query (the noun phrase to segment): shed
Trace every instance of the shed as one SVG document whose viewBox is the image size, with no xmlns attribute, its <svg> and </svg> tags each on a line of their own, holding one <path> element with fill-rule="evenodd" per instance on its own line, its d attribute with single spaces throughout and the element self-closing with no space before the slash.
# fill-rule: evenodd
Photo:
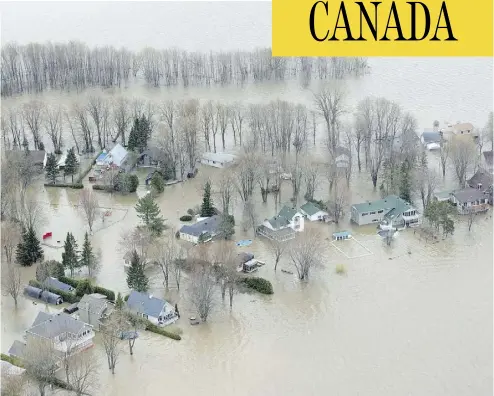
<svg viewBox="0 0 494 396">
<path fill-rule="evenodd" d="M 54 293 L 31 286 L 27 285 L 24 289 L 24 293 L 30 297 L 42 300 L 42 301 L 53 304 L 58 305 L 63 303 L 63 301 L 62 297 Z"/>
<path fill-rule="evenodd" d="M 332 234 L 333 240 L 345 240 L 350 238 L 351 237 L 351 233 L 348 231 L 342 231 L 340 232 L 336 232 Z"/>
<path fill-rule="evenodd" d="M 56 278 L 52 277 L 47 277 L 43 283 L 45 287 L 59 290 L 70 293 L 75 291 L 74 287 L 60 281 Z"/>
<path fill-rule="evenodd" d="M 438 201 L 440 202 L 449 201 L 451 196 L 452 191 L 443 191 L 435 193 L 434 194 L 434 198 Z"/>
</svg>

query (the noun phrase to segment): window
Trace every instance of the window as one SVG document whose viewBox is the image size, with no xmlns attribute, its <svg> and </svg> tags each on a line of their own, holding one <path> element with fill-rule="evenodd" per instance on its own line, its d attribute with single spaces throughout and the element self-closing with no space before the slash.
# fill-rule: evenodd
<svg viewBox="0 0 494 396">
<path fill-rule="evenodd" d="M 376 212 L 371 212 L 368 214 L 372 215 L 376 214 Z"/>
<path fill-rule="evenodd" d="M 216 165 L 216 161 L 212 161 L 214 165 L 215 163 Z"/>
<path fill-rule="evenodd" d="M 368 213 L 362 213 L 361 216 L 363 217 L 368 215 Z"/>
<path fill-rule="evenodd" d="M 383 210 L 379 210 L 378 213 L 378 214 L 383 213 Z"/>
</svg>

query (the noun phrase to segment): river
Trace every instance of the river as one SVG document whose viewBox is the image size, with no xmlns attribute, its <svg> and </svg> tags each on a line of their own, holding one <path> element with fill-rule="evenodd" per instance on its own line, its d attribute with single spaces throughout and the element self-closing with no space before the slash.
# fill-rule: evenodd
<svg viewBox="0 0 494 396">
<path fill-rule="evenodd" d="M 490 212 L 478 217 L 469 233 L 464 220 L 460 221 L 453 236 L 434 244 L 422 240 L 410 230 L 400 233 L 391 247 L 386 247 L 375 233 L 375 228 L 355 227 L 349 224 L 347 214 L 339 229 L 352 229 L 354 236 L 373 253 L 362 258 L 348 259 L 325 239 L 324 267 L 313 272 L 308 283 L 300 283 L 294 276 L 273 271 L 272 258 L 262 239 L 256 239 L 249 250 L 268 263 L 257 274 L 273 282 L 274 295 L 236 294 L 232 311 L 219 298 L 208 323 L 193 327 L 185 319 L 193 313 L 184 291 L 164 290 L 158 273 L 152 280 L 152 293 L 178 302 L 182 316 L 177 326 L 184 332 L 179 342 L 144 332 L 136 343 L 134 356 L 130 356 L 125 346 L 114 376 L 106 369 L 104 352 L 99 342 L 91 351 L 102 362 L 97 396 L 156 395 L 168 392 L 185 396 L 199 394 L 230 395 L 366 395 L 475 396 L 492 394 L 492 247 L 492 217 Z M 396 101 L 417 117 L 420 129 L 431 127 L 433 121 L 466 121 L 482 128 L 492 107 L 492 59 L 468 58 L 372 58 L 370 75 L 345 82 L 349 116 L 358 101 L 368 95 L 381 96 Z M 228 101 L 263 102 L 277 98 L 311 105 L 313 92 L 322 86 L 315 83 L 307 90 L 302 90 L 296 81 L 235 87 L 152 89 L 137 84 L 121 91 L 126 95 L 157 100 L 192 97 Z M 135 226 L 138 221 L 133 205 L 145 189 L 141 186 L 136 194 L 123 197 L 97 193 L 101 205 L 112 209 L 112 215 L 103 229 L 100 223 L 92 239 L 93 245 L 102 251 L 103 266 L 97 278 L 99 284 L 123 293 L 128 293 L 118 241 L 122 232 Z M 77 191 L 36 187 L 39 198 L 46 206 L 46 220 L 42 232 L 53 231 L 53 240 L 63 241 L 68 230 L 81 242 L 85 230 L 84 222 L 74 206 L 77 202 Z M 216 179 L 218 170 L 201 167 L 198 178 L 166 188 L 157 200 L 169 226 L 179 227 L 178 215 L 200 203 L 199 188 L 207 177 Z M 37 311 L 46 307 L 23 298 L 15 311 L 11 299 L 2 296 L 2 352 L 6 352 L 13 340 L 21 338 L 23 330 L 30 325 Z M 356 173 L 352 182 L 352 203 L 375 197 L 369 175 Z M 54 92 L 42 95 L 47 102 L 69 103 L 77 95 Z M 260 216 L 270 216 L 274 212 L 272 201 L 259 206 Z M 61 249 L 44 248 L 47 258 L 61 259 Z M 4 99 L 2 105 L 15 106 L 30 97 Z M 312 225 L 329 238 L 335 226 Z M 22 270 L 24 282 L 34 278 L 35 267 Z M 335 274 L 336 264 L 344 264 L 348 273 L 342 276 Z M 451 170 L 441 188 L 454 184 Z M 289 257 L 283 257 L 279 267 L 290 269 Z M 237 228 L 235 238 L 250 237 Z M 283 197 L 289 197 L 287 185 Z"/>
</svg>

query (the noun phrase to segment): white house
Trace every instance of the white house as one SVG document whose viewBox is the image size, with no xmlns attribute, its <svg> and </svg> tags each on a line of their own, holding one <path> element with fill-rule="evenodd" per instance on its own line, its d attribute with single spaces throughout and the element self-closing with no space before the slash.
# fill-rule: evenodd
<svg viewBox="0 0 494 396">
<path fill-rule="evenodd" d="M 329 215 L 329 213 L 321 209 L 314 204 L 310 202 L 306 203 L 300 207 L 300 212 L 310 221 L 321 221 L 326 219 Z"/>
<path fill-rule="evenodd" d="M 297 232 L 302 232 L 304 229 L 304 218 L 301 212 L 294 208 L 291 208 L 287 206 L 284 206 L 277 215 L 269 219 L 266 219 L 262 225 L 273 231 L 278 231 L 284 229 L 290 228 Z"/>
<path fill-rule="evenodd" d="M 26 332 L 25 336 L 28 346 L 31 340 L 44 339 L 48 339 L 52 341 L 55 349 L 60 352 L 65 353 L 69 351 L 77 352 L 88 348 L 93 345 L 94 332 L 92 326 L 74 318 L 66 313 L 49 314 L 44 312 L 39 312 L 32 326 Z"/>
<path fill-rule="evenodd" d="M 141 292 L 133 291 L 132 290 L 127 301 L 127 308 L 129 311 L 141 316 L 156 325 L 168 325 L 174 323 L 178 318 L 174 308 L 171 304 L 166 301 Z"/>
<path fill-rule="evenodd" d="M 232 154 L 207 152 L 203 154 L 201 161 L 202 164 L 212 166 L 218 168 L 224 168 L 232 165 L 235 159 L 235 156 L 231 155 Z"/>
</svg>

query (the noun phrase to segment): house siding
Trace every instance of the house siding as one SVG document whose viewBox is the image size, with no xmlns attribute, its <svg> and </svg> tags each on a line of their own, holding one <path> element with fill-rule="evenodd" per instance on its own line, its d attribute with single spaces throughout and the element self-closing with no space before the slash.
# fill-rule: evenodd
<svg viewBox="0 0 494 396">
<path fill-rule="evenodd" d="M 352 207 L 351 212 L 351 220 L 355 223 L 359 225 L 363 225 L 374 224 L 380 223 L 383 219 L 385 214 L 389 212 L 390 208 L 377 210 L 371 210 L 373 211 L 359 213 L 355 207 Z"/>
<path fill-rule="evenodd" d="M 194 243 L 198 243 L 198 237 L 191 235 L 186 233 L 180 232 L 180 239 L 183 240 Z"/>
</svg>

